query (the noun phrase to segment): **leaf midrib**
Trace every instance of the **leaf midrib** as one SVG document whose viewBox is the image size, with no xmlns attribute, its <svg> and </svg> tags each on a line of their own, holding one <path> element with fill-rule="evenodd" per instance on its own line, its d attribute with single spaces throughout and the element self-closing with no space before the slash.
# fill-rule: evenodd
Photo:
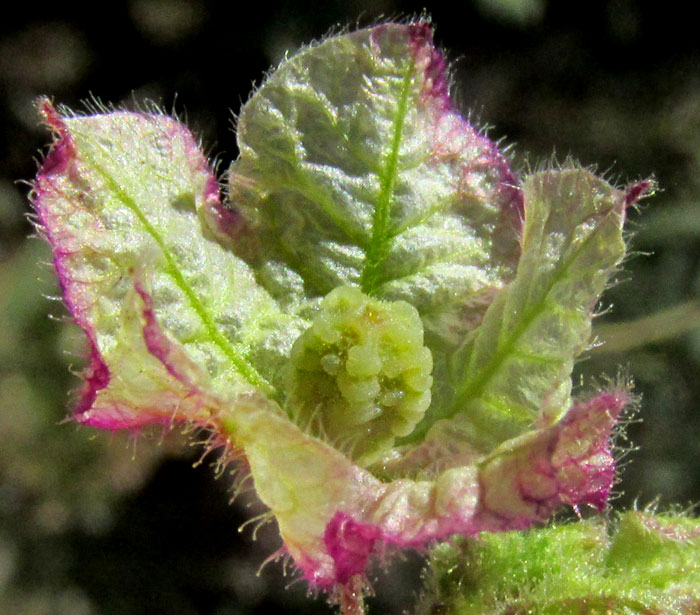
<svg viewBox="0 0 700 615">
<path fill-rule="evenodd" d="M 398 171 L 399 153 L 402 141 L 404 125 L 408 110 L 408 102 L 416 60 L 412 56 L 407 65 L 403 75 L 401 92 L 399 97 L 396 114 L 393 120 L 391 149 L 385 159 L 385 163 L 380 175 L 380 190 L 373 216 L 371 237 L 365 251 L 366 257 L 361 277 L 361 289 L 369 295 L 376 291 L 378 285 L 379 271 L 382 262 L 386 258 L 388 250 L 387 244 L 391 239 L 389 231 L 390 225 L 390 213 Z"/>
<path fill-rule="evenodd" d="M 457 387 L 451 405 L 445 411 L 440 413 L 434 419 L 451 419 L 464 409 L 466 404 L 481 395 L 491 379 L 497 372 L 507 358 L 512 355 L 512 351 L 520 337 L 525 333 L 541 310 L 552 290 L 562 279 L 585 247 L 597 234 L 599 229 L 613 210 L 611 207 L 608 211 L 601 212 L 600 221 L 593 231 L 578 248 L 569 260 L 561 265 L 557 274 L 543 293 L 537 304 L 530 309 L 504 346 L 493 358 L 472 385 L 468 387 Z M 400 444 L 405 444 L 422 439 L 435 421 L 425 424 L 421 423 L 410 435 L 399 441 Z"/>
<path fill-rule="evenodd" d="M 151 223 L 136 202 L 120 185 L 108 171 L 93 159 L 88 164 L 93 168 L 103 177 L 109 187 L 117 197 L 137 218 L 145 230 L 157 244 L 163 253 L 166 263 L 164 270 L 174 281 L 187 298 L 191 306 L 202 322 L 209 338 L 223 353 L 238 372 L 253 386 L 260 389 L 268 395 L 273 396 L 276 392 L 274 388 L 243 356 L 222 334 L 217 328 L 213 318 L 185 278 L 163 238 Z"/>
<path fill-rule="evenodd" d="M 582 252 L 597 235 L 601 226 L 607 219 L 613 208 L 601 213 L 600 220 L 596 227 L 581 244 L 568 261 L 561 264 L 558 271 L 535 304 L 527 312 L 522 319 L 520 324 L 501 348 L 472 384 L 457 390 L 453 406 L 444 418 L 451 418 L 459 412 L 466 403 L 482 394 L 488 383 L 499 370 L 502 365 L 513 352 L 518 341 L 541 312 L 554 287 L 562 281 L 569 270 L 577 260 Z"/>
</svg>

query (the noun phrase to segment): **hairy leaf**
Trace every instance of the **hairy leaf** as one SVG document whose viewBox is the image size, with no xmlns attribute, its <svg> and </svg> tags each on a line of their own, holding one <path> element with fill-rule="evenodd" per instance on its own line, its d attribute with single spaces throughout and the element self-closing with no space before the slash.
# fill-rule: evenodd
<svg viewBox="0 0 700 615">
<path fill-rule="evenodd" d="M 523 432 L 538 420 L 550 424 L 560 418 L 570 405 L 571 374 L 574 359 L 588 346 L 594 308 L 610 277 L 626 252 L 622 234 L 626 195 L 584 169 L 538 172 L 524 182 L 525 218 L 521 257 L 515 279 L 491 304 L 480 327 L 473 332 L 453 358 L 452 367 L 455 396 L 450 413 L 472 441 L 487 450 Z"/>
<path fill-rule="evenodd" d="M 700 521 L 690 518 L 633 511 L 622 514 L 619 519 L 607 525 L 600 519 L 524 532 L 484 533 L 475 538 L 458 540 L 438 546 L 433 552 L 427 589 L 417 613 L 432 613 L 437 608 L 446 615 L 492 615 L 506 613 L 517 615 L 577 615 L 630 614 L 689 615 L 697 613 L 700 606 Z"/>
<path fill-rule="evenodd" d="M 515 177 L 494 145 L 474 131 L 453 109 L 447 91 L 448 76 L 441 54 L 432 46 L 432 30 L 425 24 L 390 24 L 328 39 L 282 63 L 245 105 L 238 120 L 238 140 L 242 156 L 229 169 L 229 198 L 249 223 L 247 252 L 265 286 L 278 294 L 322 297 L 338 286 L 353 285 L 378 298 L 407 301 L 417 308 L 428 328 L 452 348 L 479 320 L 494 291 L 511 279 L 517 258 L 522 205 Z"/>
<path fill-rule="evenodd" d="M 261 390 L 275 396 L 275 354 L 283 356 L 293 340 L 295 323 L 281 314 L 275 302 L 257 283 L 245 263 L 204 235 L 198 211 L 209 202 L 218 200 L 218 186 L 194 139 L 182 125 L 170 118 L 156 114 L 115 112 L 83 117 L 60 117 L 48 103 L 43 103 L 43 115 L 60 137 L 43 166 L 35 184 L 35 204 L 42 228 L 54 248 L 54 259 L 69 309 L 88 335 L 92 348 L 92 362 L 88 369 L 84 394 L 77 413 L 82 421 L 115 428 L 147 423 L 157 415 L 167 421 L 195 401 L 184 392 L 181 380 L 171 372 L 177 368 L 156 356 L 167 348 L 167 340 L 178 341 L 184 358 L 194 372 L 186 378 L 206 380 L 214 391 L 226 391 L 227 398 L 237 391 Z M 286 340 L 278 335 L 280 349 L 265 334 L 283 321 L 290 325 Z M 162 340 L 155 333 L 157 324 L 163 327 Z"/>
</svg>

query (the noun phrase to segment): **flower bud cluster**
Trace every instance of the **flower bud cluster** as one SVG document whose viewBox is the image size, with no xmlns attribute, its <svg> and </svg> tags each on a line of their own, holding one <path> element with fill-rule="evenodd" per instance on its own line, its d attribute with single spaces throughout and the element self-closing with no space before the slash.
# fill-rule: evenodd
<svg viewBox="0 0 700 615">
<path fill-rule="evenodd" d="M 423 325 L 417 310 L 404 301 L 389 302 L 373 299 L 354 287 L 344 286 L 334 290 L 322 301 L 320 309 L 310 328 L 299 337 L 292 348 L 290 365 L 287 375 L 289 388 L 288 409 L 295 421 L 348 450 L 351 455 L 362 464 L 374 463 L 381 453 L 392 446 L 395 438 L 410 434 L 430 404 L 432 379 L 432 354 L 423 344 Z"/>
</svg>

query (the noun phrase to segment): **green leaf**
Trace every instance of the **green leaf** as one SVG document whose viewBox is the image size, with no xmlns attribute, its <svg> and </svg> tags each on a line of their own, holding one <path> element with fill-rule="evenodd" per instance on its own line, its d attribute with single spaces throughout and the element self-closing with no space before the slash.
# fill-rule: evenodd
<svg viewBox="0 0 700 615">
<path fill-rule="evenodd" d="M 515 279 L 491 304 L 482 323 L 469 337 L 453 359 L 452 370 L 455 393 L 453 405 L 448 415 L 470 440 L 483 450 L 490 450 L 505 440 L 519 435 L 538 420 L 540 425 L 554 423 L 570 406 L 571 374 L 574 360 L 588 345 L 594 308 L 612 273 L 624 255 L 625 245 L 622 236 L 625 202 L 625 194 L 582 168 L 536 173 L 525 180 L 523 188 L 526 210 L 521 257 Z"/>
<path fill-rule="evenodd" d="M 661 615 L 689 615 L 697 613 L 700 606 L 700 521 L 673 515 L 654 515 L 644 512 L 634 511 L 622 514 L 618 521 L 607 524 L 599 519 L 535 530 L 503 533 L 482 533 L 476 538 L 455 539 L 452 543 L 444 543 L 433 549 L 425 593 L 417 610 L 418 614 L 435 612 L 437 604 L 445 615 L 487 615 L 505 613 L 516 615 L 621 615 L 657 613 Z"/>
<path fill-rule="evenodd" d="M 98 416 L 101 408 L 111 408 L 116 428 L 142 422 L 154 411 L 168 417 L 174 414 L 184 385 L 174 373 L 179 370 L 189 371 L 213 393 L 224 392 L 229 399 L 236 391 L 259 390 L 275 396 L 278 367 L 299 331 L 300 323 L 282 314 L 273 299 L 257 283 L 247 264 L 208 237 L 200 215 L 201 209 L 218 204 L 217 183 L 191 134 L 175 120 L 158 114 L 115 112 L 84 117 L 60 117 L 47 102 L 43 104 L 44 115 L 60 137 L 39 173 L 35 187 L 35 204 L 43 229 L 54 249 L 56 266 L 69 307 L 91 340 L 93 356 L 81 407 Z M 162 364 L 167 354 L 174 364 Z M 179 343 L 178 355 L 170 343 Z"/>
<path fill-rule="evenodd" d="M 495 291 L 512 278 L 518 251 L 521 201 L 514 176 L 493 144 L 473 130 L 453 109 L 447 91 L 448 78 L 442 56 L 433 46 L 428 24 L 390 24 L 329 39 L 283 62 L 244 106 L 237 125 L 241 155 L 229 172 L 229 197 L 233 207 L 240 209 L 249 227 L 249 245 L 237 249 L 253 264 L 262 283 L 280 300 L 318 298 L 341 286 L 357 286 L 367 294 L 386 300 L 404 300 L 417 308 L 429 333 L 452 350 L 479 320 Z"/>
</svg>

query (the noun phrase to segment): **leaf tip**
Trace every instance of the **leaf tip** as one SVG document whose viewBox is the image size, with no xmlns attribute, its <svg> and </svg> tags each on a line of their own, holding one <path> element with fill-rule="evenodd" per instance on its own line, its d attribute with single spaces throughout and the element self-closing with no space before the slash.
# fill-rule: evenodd
<svg viewBox="0 0 700 615">
<path fill-rule="evenodd" d="M 653 194 L 656 189 L 656 182 L 652 179 L 645 179 L 631 184 L 627 186 L 624 192 L 624 205 L 625 209 L 634 206 L 642 199 Z"/>
<path fill-rule="evenodd" d="M 421 94 L 423 100 L 430 98 L 441 103 L 443 110 L 452 109 L 452 103 L 449 93 L 449 77 L 448 66 L 443 53 L 433 45 L 433 29 L 430 23 L 424 21 L 409 25 L 409 39 L 416 57 L 416 67 L 423 72 L 423 84 Z"/>
<path fill-rule="evenodd" d="M 327 525 L 324 534 L 324 542 L 329 553 L 333 559 L 335 567 L 335 577 L 338 583 L 347 584 L 352 578 L 364 573 L 370 556 L 374 553 L 377 540 L 381 537 L 381 529 L 374 525 L 357 522 L 345 513 L 337 511 Z"/>
<path fill-rule="evenodd" d="M 621 388 L 600 393 L 587 401 L 574 404 L 560 425 L 557 443 L 552 459 L 560 486 L 560 498 L 562 502 L 573 505 L 584 504 L 591 505 L 600 511 L 606 507 L 615 479 L 615 462 L 611 447 L 611 439 L 616 425 L 624 409 L 635 401 L 628 389 Z"/>
<path fill-rule="evenodd" d="M 49 99 L 44 97 L 36 102 L 39 115 L 44 124 L 52 131 L 57 138 L 54 142 L 41 167 L 37 176 L 37 181 L 35 185 L 35 192 L 39 192 L 42 178 L 56 175 L 65 172 L 74 156 L 74 146 L 66 125 L 62 117 Z"/>
</svg>

